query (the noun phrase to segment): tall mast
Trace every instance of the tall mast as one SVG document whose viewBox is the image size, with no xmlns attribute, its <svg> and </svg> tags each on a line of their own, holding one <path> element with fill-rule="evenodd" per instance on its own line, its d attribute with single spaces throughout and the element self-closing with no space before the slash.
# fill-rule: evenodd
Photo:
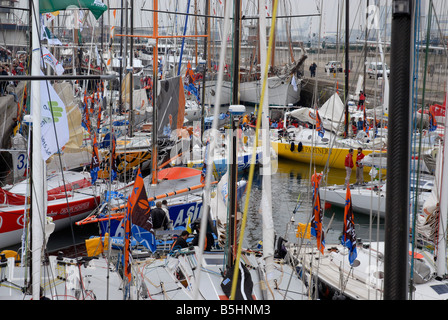
<svg viewBox="0 0 448 320">
<path fill-rule="evenodd" d="M 265 262 L 266 280 L 269 286 L 274 286 L 274 280 L 272 275 L 274 271 L 274 239 L 275 235 L 272 214 L 271 176 L 272 172 L 270 154 L 269 122 L 268 117 L 269 112 L 268 95 L 268 90 L 264 90 L 263 104 L 258 112 L 262 111 L 261 119 L 262 149 L 263 162 L 262 171 L 262 196 L 260 208 L 263 221 L 263 257 Z M 266 31 L 266 10 L 264 4 L 259 0 L 258 3 L 259 12 L 260 56 L 261 76 L 260 80 L 262 83 L 265 78 L 265 67 L 267 58 Z M 270 299 L 273 297 L 268 295 Z"/>
<path fill-rule="evenodd" d="M 392 8 L 391 51 L 390 58 L 394 71 L 390 76 L 390 91 L 394 93 L 389 98 L 389 109 L 387 173 L 385 232 L 384 277 L 384 300 L 406 300 L 408 280 L 409 238 L 409 208 L 410 136 L 410 109 L 411 65 L 411 51 L 413 4 L 413 0 L 394 0 Z"/>
<path fill-rule="evenodd" d="M 235 120 L 232 115 L 232 128 L 231 137 L 232 141 L 231 146 L 232 146 L 230 168 L 229 173 L 229 203 L 230 207 L 229 209 L 230 219 L 229 224 L 230 228 L 229 237 L 230 240 L 229 247 L 232 253 L 228 255 L 228 265 L 229 267 L 233 266 L 234 260 L 236 256 L 237 242 L 236 238 L 237 236 L 236 229 L 237 217 L 236 219 L 237 211 L 237 202 L 236 185 L 238 176 L 237 163 L 237 136 L 236 132 L 237 125 L 235 124 Z M 238 95 L 239 87 L 239 59 L 240 51 L 239 53 L 240 31 L 240 8 L 241 4 L 240 0 L 234 2 L 234 22 L 233 53 L 234 57 L 233 72 L 233 90 L 232 101 L 233 105 L 238 105 L 239 101 Z"/>
<path fill-rule="evenodd" d="M 133 48 L 134 38 L 130 36 L 130 70 L 127 71 L 131 73 L 130 75 L 128 93 L 129 91 L 129 108 L 130 112 L 129 113 L 130 117 L 129 122 L 129 136 L 133 136 L 134 115 L 133 104 L 133 95 L 134 81 L 133 58 Z M 133 21 L 134 13 L 134 0 L 130 0 L 131 4 L 130 21 L 130 32 L 132 36 L 134 32 L 134 19 Z M 126 9 L 126 13 L 127 15 L 127 11 Z"/>
<path fill-rule="evenodd" d="M 158 79 L 158 0 L 153 0 L 153 10 L 154 8 L 153 17 L 153 36 L 155 40 L 155 45 L 153 51 L 153 109 L 152 142 L 152 153 L 151 157 L 152 169 L 152 183 L 153 185 L 157 184 L 157 138 L 157 128 L 156 124 L 157 120 L 157 103 Z"/>
<path fill-rule="evenodd" d="M 366 25 L 365 31 L 365 35 L 364 54 L 363 73 L 363 87 L 362 89 L 365 94 L 366 90 L 366 86 L 365 88 L 366 82 L 366 72 L 367 66 L 366 68 L 367 56 L 367 52 L 368 48 L 367 44 L 368 36 L 368 28 Z M 367 0 L 366 11 L 366 23 L 368 20 L 369 14 L 368 10 L 369 6 L 369 0 Z"/>
<path fill-rule="evenodd" d="M 182 63 L 183 52 L 185 43 L 185 37 L 183 37 L 182 40 L 181 50 L 180 54 L 178 68 L 177 73 L 178 77 L 180 74 Z M 187 13 L 184 27 L 183 36 L 185 36 L 187 31 L 188 21 L 190 5 L 190 0 L 188 0 L 187 7 Z"/>
<path fill-rule="evenodd" d="M 205 102 L 206 80 L 206 73 L 208 66 L 209 68 L 208 49 L 208 37 L 204 37 L 204 55 L 203 59 L 205 60 L 205 65 L 203 70 L 202 85 L 202 95 L 201 122 L 201 140 L 202 142 L 202 137 L 205 130 L 204 120 L 205 114 Z M 209 23 L 210 19 L 209 17 L 210 7 L 209 0 L 205 0 L 205 15 L 206 13 L 205 22 L 205 31 L 207 35 L 208 36 L 209 36 L 210 28 Z"/>
<path fill-rule="evenodd" d="M 45 225 L 46 205 L 45 184 L 46 186 L 46 168 L 41 153 L 41 129 L 40 125 L 41 121 L 40 98 L 40 81 L 31 81 L 31 110 L 33 119 L 32 132 L 32 149 L 34 150 L 32 160 L 32 186 L 31 191 L 32 197 L 32 247 L 31 251 L 32 257 L 32 269 L 31 273 L 32 279 L 32 295 L 34 300 L 40 300 L 41 264 L 41 255 L 43 243 L 43 226 Z M 39 4 L 39 0 L 35 0 L 30 3 L 32 19 L 32 58 L 31 75 L 35 76 L 40 74 L 40 60 L 41 55 L 39 39 L 40 33 Z"/>
<path fill-rule="evenodd" d="M 345 80 L 345 126 L 344 137 L 348 139 L 349 117 L 348 99 L 349 87 L 349 38 L 350 34 L 349 15 L 349 8 L 350 4 L 349 0 L 346 0 L 345 24 Z"/>
</svg>

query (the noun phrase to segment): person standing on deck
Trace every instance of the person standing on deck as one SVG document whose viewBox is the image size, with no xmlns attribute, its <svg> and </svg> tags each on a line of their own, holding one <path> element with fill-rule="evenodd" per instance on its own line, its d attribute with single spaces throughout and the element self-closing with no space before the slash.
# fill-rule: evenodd
<svg viewBox="0 0 448 320">
<path fill-rule="evenodd" d="M 184 230 L 173 244 L 171 248 L 171 252 L 172 251 L 188 247 L 187 239 L 189 235 L 189 232 L 185 230 Z"/>
<path fill-rule="evenodd" d="M 310 65 L 309 69 L 311 74 L 311 77 L 315 77 L 317 66 L 315 62 L 314 62 Z"/>
<path fill-rule="evenodd" d="M 152 209 L 150 212 L 153 224 L 153 227 L 155 231 L 168 230 L 169 228 L 169 220 L 167 217 L 166 213 L 162 208 L 162 203 L 163 202 L 159 201 L 156 204 L 156 208 Z"/>
<path fill-rule="evenodd" d="M 358 103 L 357 110 L 361 110 L 362 111 L 364 107 L 365 99 L 366 97 L 362 90 L 361 90 L 359 94 L 359 98 Z"/>
<path fill-rule="evenodd" d="M 364 184 L 363 173 L 363 165 L 361 162 L 361 161 L 365 156 L 362 152 L 362 148 L 358 148 L 358 151 L 356 161 L 356 181 L 355 185 L 362 185 Z"/>
<path fill-rule="evenodd" d="M 353 160 L 353 150 L 354 149 L 350 148 L 348 153 L 345 158 L 345 164 L 346 172 L 345 185 L 349 185 L 352 169 L 354 165 Z"/>
<path fill-rule="evenodd" d="M 166 199 L 165 199 L 163 200 L 162 201 L 162 209 L 165 211 L 166 215 L 167 218 L 169 222 L 168 223 L 168 228 L 169 230 L 173 230 L 173 222 L 170 218 L 168 204 Z"/>
</svg>

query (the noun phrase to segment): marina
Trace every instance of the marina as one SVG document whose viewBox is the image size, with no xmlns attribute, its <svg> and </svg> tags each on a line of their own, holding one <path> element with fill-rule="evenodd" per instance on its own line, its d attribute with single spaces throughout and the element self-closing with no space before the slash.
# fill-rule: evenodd
<svg viewBox="0 0 448 320">
<path fill-rule="evenodd" d="M 105 0 L 19 0 L 0 4 L 0 164 L 0 300 L 92 300 L 237 301 L 254 302 L 330 300 L 444 300 L 448 298 L 447 238 L 447 170 L 446 108 L 448 57 L 446 49 L 448 8 L 444 1 L 428 0 L 329 1 L 325 0 L 288 2 L 281 0 L 251 1 L 177 0 L 173 1 Z M 178 313 L 192 314 L 192 310 L 176 303 Z M 217 310 L 201 309 L 209 315 Z"/>
</svg>

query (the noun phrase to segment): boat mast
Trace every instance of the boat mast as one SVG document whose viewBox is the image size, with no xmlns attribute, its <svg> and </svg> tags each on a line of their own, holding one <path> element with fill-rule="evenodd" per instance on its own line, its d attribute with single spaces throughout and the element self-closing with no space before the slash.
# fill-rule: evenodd
<svg viewBox="0 0 448 320">
<path fill-rule="evenodd" d="M 43 242 L 43 226 L 45 225 L 46 207 L 46 196 L 45 192 L 46 182 L 46 167 L 41 154 L 41 128 L 40 124 L 41 120 L 40 99 L 40 81 L 31 81 L 31 110 L 33 119 L 32 134 L 32 148 L 36 152 L 32 158 L 32 184 L 31 193 L 32 202 L 31 206 L 32 210 L 32 246 L 31 250 L 32 260 L 32 269 L 31 273 L 32 279 L 32 295 L 34 300 L 40 300 L 41 264 Z M 39 0 L 35 0 L 30 3 L 32 19 L 32 56 L 31 75 L 40 75 L 40 63 L 41 54 L 39 38 L 40 34 L 39 4 Z"/>
<path fill-rule="evenodd" d="M 448 186 L 448 159 L 448 139 L 444 139 L 443 155 L 442 168 L 441 186 L 440 209 L 439 225 L 438 236 L 438 245 L 436 267 L 437 265 L 437 274 L 441 277 L 446 276 L 447 272 L 446 240 L 448 208 L 448 199 L 445 195 L 447 194 Z M 447 127 L 448 125 L 448 117 L 445 116 L 444 129 L 444 136 L 446 137 L 448 133 Z M 448 90 L 448 83 L 445 89 Z M 445 98 L 448 91 L 445 91 Z"/>
<path fill-rule="evenodd" d="M 130 36 L 130 70 L 127 71 L 131 73 L 130 75 L 128 93 L 129 91 L 129 111 L 129 136 L 131 137 L 133 136 L 134 120 L 135 119 L 133 107 L 133 100 L 134 78 L 134 71 L 133 60 L 134 54 L 133 50 L 134 38 Z M 130 32 L 132 36 L 134 33 L 134 12 L 133 7 L 134 9 L 134 0 L 130 0 L 131 5 L 130 12 Z M 126 16 L 127 14 L 128 4 L 126 6 Z M 126 34 L 128 34 L 127 29 L 126 30 Z"/>
<path fill-rule="evenodd" d="M 208 38 L 210 30 L 209 26 L 209 22 L 210 18 L 208 16 L 210 11 L 210 7 L 209 0 L 205 0 L 205 15 L 206 13 L 205 22 L 205 32 L 207 36 L 207 37 L 204 38 L 204 56 L 203 58 L 205 61 L 202 78 L 202 95 L 201 122 L 201 142 L 202 140 L 203 134 L 205 130 L 204 118 L 205 116 L 205 102 L 206 80 L 206 72 L 209 65 L 208 60 L 209 62 L 208 53 Z"/>
<path fill-rule="evenodd" d="M 365 33 L 364 54 L 363 73 L 363 89 L 362 89 L 365 94 L 366 90 L 366 72 L 367 66 L 366 68 L 367 56 L 367 50 L 369 49 L 367 44 L 368 34 L 368 27 L 366 24 Z M 367 0 L 366 8 L 366 23 L 368 20 L 369 14 L 368 10 L 369 6 L 369 0 Z"/>
<path fill-rule="evenodd" d="M 236 227 L 237 219 L 236 217 L 237 213 L 237 200 L 236 185 L 238 176 L 237 159 L 237 133 L 236 135 L 237 124 L 235 123 L 237 118 L 231 115 L 232 128 L 231 135 L 232 143 L 231 159 L 229 173 L 229 212 L 230 216 L 229 227 L 229 248 L 230 252 L 227 258 L 227 263 L 228 267 L 233 266 L 237 250 L 237 225 Z M 240 36 L 240 16 L 241 0 L 237 0 L 234 4 L 234 26 L 233 49 L 234 62 L 233 63 L 233 82 L 232 105 L 238 105 L 239 99 L 238 97 L 239 93 L 239 58 L 240 52 L 239 48 Z"/>
<path fill-rule="evenodd" d="M 270 149 L 269 124 L 268 116 L 269 112 L 268 95 L 268 90 L 264 89 L 264 93 L 263 104 L 260 108 L 262 120 L 261 124 L 262 130 L 262 154 L 263 158 L 262 177 L 262 196 L 260 208 L 263 221 L 263 256 L 265 263 L 266 281 L 271 288 L 274 284 L 273 275 L 274 269 L 274 240 L 275 236 L 272 212 L 271 176 L 272 172 Z M 259 13 L 260 57 L 261 81 L 268 77 L 264 74 L 269 71 L 265 67 L 267 58 L 266 19 L 266 10 L 261 0 L 258 4 Z M 271 294 L 264 298 L 272 299 Z"/>
<path fill-rule="evenodd" d="M 153 113 L 152 136 L 152 153 L 151 158 L 152 170 L 152 185 L 157 185 L 157 156 L 157 129 L 156 125 L 157 119 L 157 103 L 158 81 L 158 0 L 153 0 L 153 10 L 154 8 L 153 17 L 153 37 L 155 40 L 155 44 L 153 50 Z"/>
<path fill-rule="evenodd" d="M 179 58 L 179 62 L 178 67 L 177 74 L 179 77 L 181 71 L 182 63 L 183 52 L 185 43 L 185 37 L 183 37 L 182 40 L 181 50 Z M 188 21 L 190 5 L 190 0 L 188 0 L 187 7 L 187 12 L 186 10 L 187 16 L 186 14 L 186 19 L 183 32 L 183 36 L 185 36 L 187 31 Z"/>
<path fill-rule="evenodd" d="M 394 72 L 390 74 L 390 90 L 395 93 L 389 97 L 390 112 L 389 116 L 387 172 L 385 231 L 384 278 L 384 300 L 405 300 L 407 296 L 409 247 L 409 200 L 410 132 L 410 121 L 411 53 L 410 55 L 412 34 L 413 0 L 394 0 L 392 8 L 391 51 L 390 57 Z"/>
<path fill-rule="evenodd" d="M 348 98 L 349 88 L 349 46 L 350 48 L 349 41 L 350 32 L 349 17 L 349 8 L 350 4 L 349 0 L 346 0 L 345 24 L 345 80 L 345 125 L 344 138 L 348 138 L 349 118 Z"/>
</svg>

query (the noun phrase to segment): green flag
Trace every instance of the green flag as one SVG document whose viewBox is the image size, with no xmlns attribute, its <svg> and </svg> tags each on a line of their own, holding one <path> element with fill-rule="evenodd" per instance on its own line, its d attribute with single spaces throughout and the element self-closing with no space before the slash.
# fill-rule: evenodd
<svg viewBox="0 0 448 320">
<path fill-rule="evenodd" d="M 73 6 L 77 7 L 81 9 L 89 9 L 97 20 L 107 10 L 107 6 L 99 0 L 40 0 L 40 13 L 54 12 L 60 10 L 66 10 L 68 7 Z"/>
</svg>

